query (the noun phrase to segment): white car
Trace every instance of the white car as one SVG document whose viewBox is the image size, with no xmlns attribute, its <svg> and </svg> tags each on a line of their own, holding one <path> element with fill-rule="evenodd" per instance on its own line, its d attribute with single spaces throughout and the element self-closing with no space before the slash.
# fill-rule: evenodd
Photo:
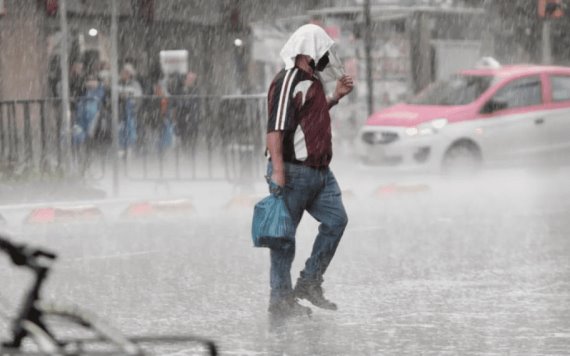
<svg viewBox="0 0 570 356">
<path fill-rule="evenodd" d="M 483 164 L 506 163 L 527 163 L 535 161 L 570 158 L 570 68 L 566 67 L 527 65 L 515 65 L 490 68 L 467 70 L 458 73 L 447 81 L 435 82 L 408 103 L 396 105 L 373 114 L 359 132 L 357 146 L 359 154 L 365 163 L 447 172 L 459 169 L 476 170 Z"/>
</svg>

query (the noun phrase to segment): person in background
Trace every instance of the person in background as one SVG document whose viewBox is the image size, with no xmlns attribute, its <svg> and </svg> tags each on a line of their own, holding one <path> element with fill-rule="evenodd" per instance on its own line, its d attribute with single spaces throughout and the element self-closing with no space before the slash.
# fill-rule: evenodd
<svg viewBox="0 0 570 356">
<path fill-rule="evenodd" d="M 74 136 L 74 144 L 82 144 L 93 138 L 95 134 L 95 129 L 98 124 L 100 110 L 101 108 L 105 93 L 103 86 L 95 75 L 90 75 L 86 77 L 84 87 L 84 95 L 78 98 L 74 119 L 74 133 L 79 133 Z"/>
<path fill-rule="evenodd" d="M 96 130 L 100 123 L 101 110 L 103 106 L 103 102 L 105 95 L 105 91 L 103 86 L 95 75 L 90 75 L 85 78 L 83 94 L 81 97 L 77 98 L 74 119 L 72 140 L 75 150 L 78 166 L 83 170 L 88 167 L 92 149 L 94 145 Z"/>
<path fill-rule="evenodd" d="M 75 99 L 80 97 L 84 94 L 85 90 L 85 79 L 86 79 L 84 71 L 84 65 L 80 62 L 75 62 L 70 66 L 69 75 L 69 94 L 71 99 Z"/>
<path fill-rule="evenodd" d="M 48 79 L 49 95 L 52 97 L 56 97 L 60 96 L 59 89 L 60 82 L 61 80 L 60 59 L 59 55 L 56 54 L 51 56 L 48 65 Z"/>
<path fill-rule="evenodd" d="M 198 133 L 200 116 L 200 104 L 199 89 L 197 85 L 197 75 L 193 72 L 189 72 L 185 75 L 180 75 L 176 87 L 174 94 L 178 96 L 171 101 L 172 113 L 176 126 L 176 130 L 181 143 L 184 148 L 195 148 L 196 141 Z"/>
<path fill-rule="evenodd" d="M 71 113 L 75 113 L 77 103 L 80 97 L 84 95 L 85 89 L 85 74 L 83 70 L 83 64 L 80 62 L 73 62 L 69 68 L 69 74 L 68 78 L 69 84 L 69 89 L 70 109 Z M 57 75 L 58 82 L 54 87 L 55 91 L 54 93 L 56 97 L 61 98 L 63 94 L 62 87 L 62 80 L 61 75 Z M 57 66 L 58 70 L 60 67 L 54 62 L 53 66 Z"/>
<path fill-rule="evenodd" d="M 119 144 L 121 148 L 121 155 L 126 155 L 131 149 L 136 142 L 137 138 L 137 115 L 138 101 L 142 95 L 142 90 L 141 86 L 135 78 L 137 73 L 131 64 L 127 63 L 123 67 L 120 73 L 119 84 L 119 122 Z"/>
<path fill-rule="evenodd" d="M 169 94 L 166 79 L 158 62 L 153 68 L 150 74 L 149 82 L 151 83 L 148 92 L 153 98 L 149 100 L 145 100 L 145 118 L 144 137 L 145 143 L 154 149 L 158 149 L 160 153 L 168 146 L 167 142 L 165 129 L 170 121 L 169 116 Z"/>
<path fill-rule="evenodd" d="M 100 62 L 99 67 L 99 71 L 97 75 L 103 91 L 103 99 L 98 122 L 95 132 L 95 136 L 94 140 L 96 145 L 104 151 L 106 151 L 111 148 L 112 140 L 111 128 L 112 124 L 111 91 L 111 75 L 109 65 L 107 62 Z"/>
</svg>

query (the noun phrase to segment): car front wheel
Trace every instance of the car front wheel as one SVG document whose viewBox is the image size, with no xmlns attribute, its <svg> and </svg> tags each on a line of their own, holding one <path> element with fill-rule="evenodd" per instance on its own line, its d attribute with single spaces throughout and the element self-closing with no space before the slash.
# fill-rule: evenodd
<svg viewBox="0 0 570 356">
<path fill-rule="evenodd" d="M 449 147 L 444 156 L 442 164 L 442 173 L 449 175 L 469 175 L 477 173 L 480 169 L 482 165 L 482 156 L 479 147 L 474 143 L 470 141 L 460 141 L 455 143 L 450 147 Z"/>
</svg>

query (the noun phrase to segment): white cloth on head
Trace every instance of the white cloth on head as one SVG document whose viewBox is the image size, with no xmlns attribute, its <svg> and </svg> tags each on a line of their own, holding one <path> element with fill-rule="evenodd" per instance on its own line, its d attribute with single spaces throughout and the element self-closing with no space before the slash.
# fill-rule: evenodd
<svg viewBox="0 0 570 356">
<path fill-rule="evenodd" d="M 300 27 L 293 33 L 281 50 L 280 55 L 285 64 L 285 69 L 292 69 L 295 65 L 295 57 L 300 54 L 307 55 L 313 59 L 317 63 L 321 58 L 333 45 L 335 43 L 325 31 L 319 26 L 312 24 L 308 24 Z"/>
</svg>

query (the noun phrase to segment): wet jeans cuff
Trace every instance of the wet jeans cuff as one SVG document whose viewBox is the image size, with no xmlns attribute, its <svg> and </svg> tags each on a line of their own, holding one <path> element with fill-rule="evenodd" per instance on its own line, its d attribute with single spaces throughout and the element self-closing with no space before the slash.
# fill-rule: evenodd
<svg viewBox="0 0 570 356">
<path fill-rule="evenodd" d="M 293 290 L 291 289 L 271 289 L 270 296 L 270 301 L 272 302 L 276 302 L 278 301 L 287 299 L 292 297 L 293 295 Z"/>
</svg>

